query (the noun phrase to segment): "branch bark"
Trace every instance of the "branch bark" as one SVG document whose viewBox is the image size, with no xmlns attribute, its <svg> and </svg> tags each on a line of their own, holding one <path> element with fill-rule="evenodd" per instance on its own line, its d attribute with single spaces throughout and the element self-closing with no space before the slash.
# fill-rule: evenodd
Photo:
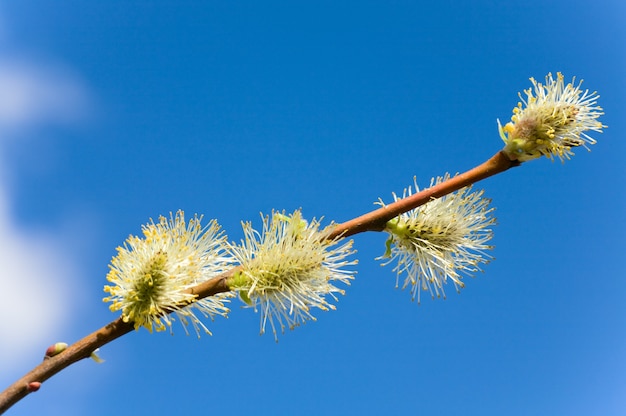
<svg viewBox="0 0 626 416">
<path fill-rule="evenodd" d="M 388 221 L 403 213 L 416 208 L 432 200 L 443 196 L 484 179 L 507 170 L 512 167 L 519 166 L 520 162 L 510 160 L 501 150 L 484 163 L 466 172 L 453 177 L 444 182 L 373 211 L 335 226 L 326 238 L 333 239 L 342 238 L 368 231 L 382 231 Z M 95 350 L 120 337 L 132 331 L 134 327 L 133 322 L 125 322 L 119 318 L 73 344 L 59 354 L 46 359 L 0 394 L 0 414 L 4 413 L 9 408 L 34 390 L 31 383 L 42 383 L 54 375 L 72 364 L 90 356 Z M 219 293 L 231 291 L 226 281 L 240 268 L 236 267 L 224 273 L 187 290 L 201 299 Z"/>
</svg>

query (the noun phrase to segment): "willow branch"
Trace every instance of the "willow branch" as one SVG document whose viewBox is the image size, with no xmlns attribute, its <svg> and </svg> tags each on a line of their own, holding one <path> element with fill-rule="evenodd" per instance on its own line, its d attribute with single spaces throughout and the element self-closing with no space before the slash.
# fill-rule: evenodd
<svg viewBox="0 0 626 416">
<path fill-rule="evenodd" d="M 13 384 L 0 394 L 0 415 L 31 392 L 34 391 L 32 387 L 33 383 L 41 383 L 48 379 L 70 365 L 90 356 L 98 348 L 122 336 L 131 331 L 134 327 L 132 323 L 123 322 L 121 317 L 87 336 L 68 347 L 62 352 L 54 356 L 45 358 L 43 362 L 29 372 Z"/>
<path fill-rule="evenodd" d="M 432 200 L 443 196 L 484 179 L 507 170 L 512 167 L 519 166 L 519 162 L 510 160 L 501 150 L 484 163 L 468 171 L 453 177 L 446 181 L 380 208 L 336 226 L 330 234 L 328 238 L 345 237 L 367 231 L 382 231 L 388 221 L 406 212 L 416 208 Z"/>
<path fill-rule="evenodd" d="M 510 160 L 504 152 L 500 151 L 487 161 L 476 167 L 453 177 L 446 181 L 405 198 L 335 226 L 328 235 L 327 239 L 334 239 L 340 237 L 346 237 L 368 231 L 382 231 L 387 222 L 401 214 L 416 208 L 432 200 L 446 195 L 477 182 L 520 165 L 520 162 Z M 195 294 L 200 299 L 222 292 L 227 292 L 231 290 L 228 286 L 227 281 L 239 268 L 235 268 L 202 283 L 190 289 L 189 293 Z"/>
<path fill-rule="evenodd" d="M 484 179 L 519 165 L 518 161 L 511 161 L 501 150 L 484 163 L 466 172 L 453 177 L 446 181 L 432 187 L 348 221 L 337 225 L 328 234 L 327 238 L 332 239 L 349 236 L 368 231 L 381 231 L 387 222 L 401 214 L 416 208 L 432 200 L 443 196 Z M 119 318 L 78 341 L 57 355 L 48 358 L 17 381 L 0 394 L 0 415 L 28 394 L 36 390 L 40 384 L 72 364 L 90 356 L 95 350 L 132 331 L 134 327 L 133 322 L 125 322 Z M 187 290 L 187 292 L 195 295 L 198 300 L 220 293 L 232 290 L 226 282 L 241 268 L 236 267 Z"/>
</svg>

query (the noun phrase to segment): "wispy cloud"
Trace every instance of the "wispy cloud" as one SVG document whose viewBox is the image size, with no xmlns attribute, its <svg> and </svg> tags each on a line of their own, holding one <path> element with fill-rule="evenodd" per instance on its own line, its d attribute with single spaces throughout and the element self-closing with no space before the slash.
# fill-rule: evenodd
<svg viewBox="0 0 626 416">
<path fill-rule="evenodd" d="M 6 140 L 19 134 L 21 130 L 37 127 L 47 123 L 60 124 L 73 123 L 81 120 L 86 116 L 88 104 L 88 95 L 85 88 L 77 77 L 67 70 L 41 62 L 36 62 L 0 56 L 0 131 L 2 140 Z"/>
<path fill-rule="evenodd" d="M 58 249 L 60 242 L 42 232 L 28 232 L 15 226 L 8 209 L 9 199 L 3 185 L 0 183 L 0 263 L 2 267 L 0 302 L 0 331 L 2 338 L 0 345 L 0 361 L 3 371 L 20 364 L 22 360 L 35 354 L 41 354 L 48 344 L 54 342 L 54 335 L 67 319 L 68 311 L 65 306 L 70 304 L 71 288 L 70 281 L 75 274 L 70 260 Z"/>
<path fill-rule="evenodd" d="M 63 248 L 68 246 L 63 233 L 58 230 L 25 230 L 18 225 L 12 213 L 12 196 L 8 182 L 10 165 L 5 154 L 7 141 L 13 142 L 12 146 L 19 146 L 20 139 L 28 136 L 29 132 L 53 125 L 71 125 L 83 120 L 88 114 L 89 95 L 82 81 L 68 70 L 41 60 L 13 56 L 0 53 L 0 265 L 0 361 L 3 377 L 16 371 L 23 372 L 35 363 L 33 354 L 43 354 L 47 345 L 59 340 L 54 337 L 66 326 L 71 312 L 69 308 L 77 282 L 75 260 Z"/>
</svg>

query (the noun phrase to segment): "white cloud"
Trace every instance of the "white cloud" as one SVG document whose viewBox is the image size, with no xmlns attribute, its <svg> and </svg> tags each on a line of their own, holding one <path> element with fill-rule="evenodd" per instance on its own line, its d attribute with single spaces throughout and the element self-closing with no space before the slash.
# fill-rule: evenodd
<svg viewBox="0 0 626 416">
<path fill-rule="evenodd" d="M 32 358 L 33 353 L 43 356 L 47 344 L 55 343 L 54 336 L 67 321 L 68 315 L 67 305 L 71 305 L 71 279 L 75 274 L 71 263 L 58 248 L 60 242 L 42 233 L 28 233 L 15 226 L 8 211 L 8 199 L 4 189 L 0 188 L 0 261 L 1 267 L 0 288 L 0 331 L 2 338 L 0 345 L 0 362 L 4 371 L 19 365 L 27 358 Z"/>
<path fill-rule="evenodd" d="M 18 225 L 12 215 L 12 197 L 8 183 L 9 171 L 3 148 L 7 141 L 13 142 L 12 146 L 19 146 L 19 140 L 27 136 L 30 131 L 55 124 L 69 125 L 82 120 L 88 111 L 88 94 L 82 82 L 68 71 L 44 62 L 0 56 L 0 330 L 0 365 L 2 377 L 24 372 L 37 363 L 48 345 L 60 340 L 55 338 L 60 333 L 67 332 L 70 314 L 75 304 L 78 281 L 75 259 L 69 252 L 66 232 L 55 230 L 25 230 Z M 19 178 L 12 177 L 12 181 L 19 183 Z"/>
<path fill-rule="evenodd" d="M 0 132 L 4 140 L 18 134 L 20 130 L 33 128 L 43 123 L 72 123 L 83 119 L 87 112 L 88 102 L 86 90 L 80 81 L 67 70 L 43 63 L 12 59 L 0 58 Z"/>
</svg>

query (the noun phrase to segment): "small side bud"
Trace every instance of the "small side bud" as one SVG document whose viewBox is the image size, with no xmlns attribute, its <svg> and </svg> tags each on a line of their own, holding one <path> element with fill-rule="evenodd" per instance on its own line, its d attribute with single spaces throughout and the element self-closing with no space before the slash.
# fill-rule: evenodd
<svg viewBox="0 0 626 416">
<path fill-rule="evenodd" d="M 104 363 L 102 362 L 106 361 L 99 357 L 97 353 L 98 353 L 99 349 L 96 349 L 91 353 L 90 358 L 99 364 Z"/>
<path fill-rule="evenodd" d="M 238 293 L 241 300 L 249 306 L 251 306 L 253 305 L 252 301 L 249 296 L 247 291 L 245 290 L 239 290 Z"/>
<path fill-rule="evenodd" d="M 47 348 L 46 352 L 45 353 L 44 360 L 52 357 L 57 355 L 63 351 L 68 347 L 68 343 L 59 342 Z"/>
<path fill-rule="evenodd" d="M 385 245 L 386 249 L 382 257 L 380 258 L 390 258 L 392 255 L 392 247 L 394 243 L 394 239 L 393 236 L 390 235 L 388 239 L 386 240 Z"/>
<path fill-rule="evenodd" d="M 27 390 L 29 393 L 38 391 L 39 390 L 41 386 L 41 382 L 29 382 L 27 386 Z"/>
</svg>

